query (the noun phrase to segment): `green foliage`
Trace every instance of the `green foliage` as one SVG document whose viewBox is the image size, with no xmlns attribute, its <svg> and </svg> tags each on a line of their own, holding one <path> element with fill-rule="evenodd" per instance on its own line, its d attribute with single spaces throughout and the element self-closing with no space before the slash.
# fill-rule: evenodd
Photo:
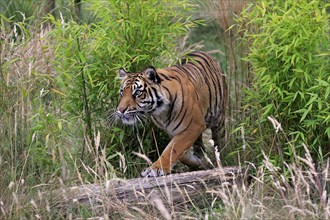
<svg viewBox="0 0 330 220">
<path fill-rule="evenodd" d="M 250 135 L 258 133 L 261 138 L 257 138 L 252 146 L 263 146 L 264 149 L 273 145 L 274 141 L 279 149 L 276 154 L 283 150 L 285 156 L 292 157 L 294 153 L 290 147 L 290 141 L 295 140 L 295 150 L 298 154 L 303 149 L 301 143 L 306 143 L 316 156 L 320 147 L 327 154 L 330 141 L 330 96 L 329 27 L 328 23 L 329 15 L 326 11 L 327 4 L 320 0 L 288 0 L 282 1 L 262 1 L 258 2 L 243 13 L 241 20 L 248 23 L 248 27 L 243 28 L 246 40 L 250 44 L 250 49 L 246 59 L 251 64 L 254 75 L 254 87 L 249 90 L 246 108 L 252 111 L 246 125 L 250 128 Z M 268 115 L 274 117 L 281 123 L 283 129 L 290 132 L 287 140 L 272 138 L 273 130 L 266 125 Z M 281 146 L 281 142 L 287 144 Z"/>
<path fill-rule="evenodd" d="M 170 0 L 160 2 L 156 0 L 150 1 L 132 1 L 128 0 L 122 1 L 109 0 L 107 1 L 88 1 L 89 9 L 94 15 L 97 22 L 90 24 L 83 23 L 79 24 L 73 21 L 56 20 L 50 17 L 55 26 L 53 33 L 55 44 L 56 68 L 58 73 L 56 79 L 58 90 L 65 95 L 66 109 L 75 116 L 82 116 L 85 123 L 86 131 L 92 143 L 94 133 L 98 130 L 103 131 L 106 125 L 107 118 L 118 102 L 118 93 L 119 83 L 117 79 L 118 69 L 122 67 L 129 71 L 141 71 L 149 65 L 162 67 L 176 61 L 175 50 L 178 38 L 186 34 L 187 29 L 195 25 L 191 18 L 186 14 L 193 8 L 185 1 Z M 115 143 L 118 147 L 108 154 L 114 154 L 123 144 L 122 137 L 116 132 L 104 130 L 111 136 L 103 138 L 112 140 L 111 146 Z M 137 151 L 138 143 L 132 144 L 130 140 L 137 140 L 136 136 L 127 131 L 125 138 L 125 148 Z"/>
<path fill-rule="evenodd" d="M 0 138 L 2 141 L 0 151 L 0 168 L 2 171 L 2 180 L 0 186 L 6 191 L 7 187 L 10 182 L 15 183 L 22 179 L 30 184 L 36 184 L 44 181 L 48 181 L 50 176 L 55 174 L 60 176 L 60 170 L 64 162 L 63 141 L 63 127 L 68 134 L 70 132 L 65 123 L 61 118 L 61 107 L 54 108 L 57 103 L 57 97 L 50 94 L 53 81 L 51 76 L 50 60 L 51 62 L 50 48 L 48 48 L 46 39 L 37 39 L 40 35 L 25 22 L 17 22 L 12 18 L 6 18 L 2 15 L 1 20 L 2 33 L 4 37 L 1 43 L 0 94 L 0 117 L 1 125 Z M 22 31 L 18 35 L 18 29 Z"/>
<path fill-rule="evenodd" d="M 48 25 L 44 23 L 48 13 L 50 13 L 57 18 L 63 17 L 66 18 L 70 18 L 76 20 L 82 20 L 90 22 L 93 22 L 92 16 L 85 11 L 85 7 L 87 3 L 83 1 L 76 5 L 76 1 L 70 0 L 13 0 L 2 0 L 0 3 L 0 14 L 5 17 L 8 18 L 17 23 L 23 22 L 32 26 L 29 27 L 36 27 L 39 25 L 46 26 Z"/>
<path fill-rule="evenodd" d="M 14 0 L 16 1 L 8 0 L 4 0 L 0 2 L 0 13 L 4 15 L 5 17 L 14 19 L 15 21 L 19 22 L 26 21 L 27 18 L 30 21 L 37 16 L 38 13 L 40 9 L 39 5 L 43 2 L 40 0 L 35 1 L 33 0 Z"/>
</svg>

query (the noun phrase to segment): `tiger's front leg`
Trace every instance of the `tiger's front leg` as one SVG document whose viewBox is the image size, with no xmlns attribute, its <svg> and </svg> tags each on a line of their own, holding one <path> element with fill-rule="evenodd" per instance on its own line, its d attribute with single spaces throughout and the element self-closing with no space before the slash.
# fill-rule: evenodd
<svg viewBox="0 0 330 220">
<path fill-rule="evenodd" d="M 194 143 L 205 128 L 205 125 L 192 125 L 181 133 L 173 137 L 173 138 L 167 146 L 163 152 L 160 157 L 152 166 L 145 169 L 143 171 L 141 174 L 142 177 L 151 177 L 162 176 L 170 173 L 171 169 L 180 158 Z"/>
</svg>

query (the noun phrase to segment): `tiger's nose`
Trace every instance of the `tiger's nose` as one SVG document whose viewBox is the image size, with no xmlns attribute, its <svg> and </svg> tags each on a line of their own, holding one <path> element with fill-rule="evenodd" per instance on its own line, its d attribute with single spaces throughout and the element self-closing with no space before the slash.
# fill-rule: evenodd
<svg viewBox="0 0 330 220">
<path fill-rule="evenodd" d="M 120 114 L 124 114 L 128 108 L 129 107 L 117 107 L 117 113 Z"/>
</svg>

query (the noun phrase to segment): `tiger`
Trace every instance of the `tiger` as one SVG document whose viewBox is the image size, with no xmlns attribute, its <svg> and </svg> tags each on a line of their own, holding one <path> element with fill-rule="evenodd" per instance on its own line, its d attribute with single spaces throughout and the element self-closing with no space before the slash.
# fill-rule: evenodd
<svg viewBox="0 0 330 220">
<path fill-rule="evenodd" d="M 191 149 L 194 143 L 201 139 L 202 132 L 207 128 L 211 128 L 212 136 L 215 146 L 224 145 L 225 129 L 225 112 L 227 101 L 227 88 L 225 77 L 218 64 L 211 56 L 204 52 L 196 51 L 190 53 L 177 64 L 166 68 L 156 68 L 152 66 L 148 66 L 144 71 L 138 72 L 126 72 L 123 67 L 119 69 L 120 89 L 120 99 L 116 109 L 116 113 L 119 119 L 125 124 L 131 125 L 140 121 L 145 117 L 151 118 L 155 125 L 165 131 L 170 136 L 171 140 L 159 157 L 151 166 L 144 169 L 141 173 L 141 177 L 156 177 L 170 174 L 173 167 L 178 161 L 189 166 L 202 166 L 203 161 L 193 153 Z"/>
</svg>

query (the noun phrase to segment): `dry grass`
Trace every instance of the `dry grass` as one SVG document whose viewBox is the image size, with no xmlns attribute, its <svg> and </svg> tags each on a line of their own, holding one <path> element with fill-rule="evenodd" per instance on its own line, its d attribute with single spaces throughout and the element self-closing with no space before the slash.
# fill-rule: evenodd
<svg viewBox="0 0 330 220">
<path fill-rule="evenodd" d="M 78 200 L 66 202 L 64 207 L 56 199 L 46 196 L 50 190 L 55 188 L 54 186 L 39 184 L 41 185 L 30 186 L 34 193 L 27 193 L 26 197 L 16 193 L 25 183 L 11 183 L 8 187 L 13 194 L 5 194 L 11 198 L 0 198 L 0 216 L 9 219 L 35 217 L 39 219 L 51 218 L 62 219 L 112 219 L 116 218 L 123 219 L 330 219 L 330 202 L 329 198 L 330 180 L 330 158 L 321 167 L 315 164 L 311 157 L 307 148 L 305 148 L 306 152 L 305 157 L 295 157 L 295 162 L 285 164 L 288 174 L 279 167 L 274 165 L 265 154 L 263 164 L 257 167 L 253 164 L 248 164 L 252 173 L 247 182 L 229 184 L 225 182 L 218 188 L 209 189 L 205 183 L 206 191 L 198 200 L 190 197 L 184 191 L 180 192 L 185 200 L 178 203 L 173 202 L 171 188 L 165 188 L 160 198 L 157 194 L 142 192 L 136 192 L 140 198 L 139 202 L 121 201 L 114 199 L 105 192 L 99 192 L 97 197 L 91 196 L 90 200 L 82 202 Z M 76 175 L 82 178 L 75 184 L 87 184 L 82 177 L 86 172 L 93 173 L 95 177 L 92 181 L 108 185 L 112 179 L 102 170 L 85 165 L 83 170 L 76 169 Z M 104 155 L 96 155 L 95 161 L 100 161 L 100 166 L 104 166 Z M 57 187 L 68 187 L 62 180 L 58 179 Z M 107 191 L 112 191 L 111 184 L 107 186 Z M 89 192 L 90 188 L 86 186 L 86 193 L 97 193 Z"/>
<path fill-rule="evenodd" d="M 0 199 L 0 216 L 7 219 L 29 218 L 46 219 L 140 219 L 249 219 L 330 219 L 330 202 L 329 198 L 330 182 L 330 158 L 320 166 L 313 160 L 307 148 L 305 146 L 305 157 L 294 156 L 294 162 L 285 164 L 285 170 L 273 164 L 265 153 L 263 163 L 257 167 L 253 164 L 248 164 L 251 174 L 245 182 L 235 182 L 231 184 L 224 182 L 217 188 L 209 188 L 205 183 L 205 191 L 198 200 L 187 195 L 185 191 L 181 191 L 183 202 L 173 202 L 173 194 L 170 188 L 165 188 L 162 192 L 162 198 L 152 193 L 136 191 L 140 198 L 139 202 L 123 201 L 114 198 L 107 193 L 112 191 L 111 179 L 115 177 L 113 172 L 107 168 L 104 152 L 105 148 L 98 145 L 101 153 L 94 155 L 96 163 L 92 166 L 83 163 L 83 170 L 78 168 L 81 162 L 74 161 L 74 176 L 78 177 L 76 183 L 66 183 L 60 178 L 54 179 L 54 186 L 43 183 L 35 185 L 28 185 L 22 180 L 16 183 L 12 182 L 7 186 L 7 192 Z M 97 194 L 97 197 L 93 196 L 88 200 L 83 202 L 78 199 L 66 202 L 64 206 L 57 200 L 48 196 L 49 191 L 58 188 L 65 188 L 71 185 L 77 185 L 89 183 L 84 177 L 87 173 L 94 177 L 90 181 L 94 183 L 106 184 L 107 192 L 93 192 L 86 184 L 85 193 Z M 100 133 L 95 138 L 95 142 L 99 143 Z M 25 190 L 26 195 L 20 194 Z M 70 160 L 75 160 L 72 156 Z"/>
<path fill-rule="evenodd" d="M 252 0 L 208 0 L 210 1 L 206 1 L 206 5 L 205 5 L 208 12 L 208 13 L 203 14 L 203 16 L 212 20 L 214 19 L 221 29 L 226 30 L 235 23 L 234 19 L 235 15 L 239 15 L 244 7 Z"/>
</svg>

